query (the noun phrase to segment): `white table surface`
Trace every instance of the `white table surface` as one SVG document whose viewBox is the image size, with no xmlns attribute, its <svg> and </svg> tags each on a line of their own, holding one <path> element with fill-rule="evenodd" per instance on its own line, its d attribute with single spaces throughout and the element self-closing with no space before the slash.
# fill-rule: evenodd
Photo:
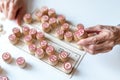
<svg viewBox="0 0 120 80">
<path fill-rule="evenodd" d="M 71 79 L 66 78 L 59 73 L 55 70 L 50 67 L 46 66 L 46 64 L 39 64 L 41 63 L 36 60 L 38 59 L 33 58 L 29 55 L 8 43 L 7 36 L 9 35 L 1 35 L 0 38 L 0 56 L 1 54 L 1 53 L 7 51 L 12 53 L 12 55 L 15 59 L 19 56 L 24 56 L 26 60 L 29 65 L 28 65 L 27 69 L 20 69 L 16 64 L 15 66 L 15 62 L 9 65 L 2 61 L 1 57 L 0 60 L 0 64 L 4 71 L 1 75 L 6 75 L 8 76 L 10 80 L 23 80 L 27 79 L 32 80 L 120 80 L 120 46 L 115 46 L 112 51 L 109 52 L 104 54 L 94 55 L 95 56 L 87 54 L 86 54 L 74 75 Z M 31 11 L 39 7 L 43 6 L 47 6 L 51 8 L 55 8 L 58 14 L 64 14 L 68 20 L 69 20 L 74 23 L 72 24 L 82 23 L 87 27 L 92 26 L 97 24 L 101 24 L 116 25 L 120 23 L 120 12 L 119 7 L 120 9 L 120 0 L 27 0 L 29 4 L 28 5 L 28 11 Z M 11 30 L 14 25 L 15 27 L 15 23 L 13 22 L 6 21 L 4 25 L 5 26 L 4 28 L 6 31 L 6 33 L 10 33 L 10 28 Z"/>
</svg>

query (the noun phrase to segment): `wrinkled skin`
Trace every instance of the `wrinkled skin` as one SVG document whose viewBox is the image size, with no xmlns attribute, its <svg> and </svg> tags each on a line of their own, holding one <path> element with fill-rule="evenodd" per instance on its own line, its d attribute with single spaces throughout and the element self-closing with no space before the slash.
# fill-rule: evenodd
<svg viewBox="0 0 120 80">
<path fill-rule="evenodd" d="M 112 26 L 102 25 L 99 25 L 91 27 L 85 30 L 89 33 L 95 32 L 93 33 L 95 33 L 96 31 L 97 35 L 89 37 L 85 39 L 83 39 L 79 41 L 78 40 L 78 45 L 84 46 L 83 47 L 83 49 L 89 53 L 93 54 L 104 53 L 109 51 L 112 50 L 115 45 L 120 44 L 120 28 L 118 27 Z"/>
<path fill-rule="evenodd" d="M 22 18 L 26 12 L 26 5 L 24 0 L 1 0 L 0 3 L 0 11 L 4 13 L 6 17 L 7 18 L 11 20 L 16 20 L 16 21 L 20 26 Z"/>
</svg>

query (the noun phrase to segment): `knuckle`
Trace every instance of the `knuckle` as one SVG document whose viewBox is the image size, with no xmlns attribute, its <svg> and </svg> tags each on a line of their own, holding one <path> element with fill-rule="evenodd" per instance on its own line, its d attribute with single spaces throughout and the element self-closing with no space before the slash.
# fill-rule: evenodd
<svg viewBox="0 0 120 80">
<path fill-rule="evenodd" d="M 105 31 L 107 32 L 104 32 L 104 39 L 110 40 L 111 39 L 114 37 L 113 33 L 109 31 Z"/>
<path fill-rule="evenodd" d="M 97 39 L 98 38 L 94 37 L 92 39 L 92 44 L 96 44 L 97 43 Z"/>
<path fill-rule="evenodd" d="M 90 45 L 90 50 L 95 51 L 96 50 L 96 46 L 94 45 Z"/>
<path fill-rule="evenodd" d="M 111 39 L 114 38 L 114 33 L 112 32 L 108 32 L 108 35 Z"/>
</svg>

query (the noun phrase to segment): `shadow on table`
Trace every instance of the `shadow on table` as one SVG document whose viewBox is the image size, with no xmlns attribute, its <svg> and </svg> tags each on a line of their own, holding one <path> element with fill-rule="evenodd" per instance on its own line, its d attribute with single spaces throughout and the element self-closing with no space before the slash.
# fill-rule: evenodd
<svg viewBox="0 0 120 80">
<path fill-rule="evenodd" d="M 98 62 L 101 62 L 99 63 L 105 67 L 109 67 L 108 68 L 113 70 L 118 71 L 120 72 L 120 46 L 116 46 L 113 50 L 107 53 L 104 53 L 100 55 L 97 55 L 97 58 Z"/>
<path fill-rule="evenodd" d="M 27 64 L 25 68 L 25 70 L 31 70 L 32 69 L 32 65 L 28 63 Z"/>
</svg>

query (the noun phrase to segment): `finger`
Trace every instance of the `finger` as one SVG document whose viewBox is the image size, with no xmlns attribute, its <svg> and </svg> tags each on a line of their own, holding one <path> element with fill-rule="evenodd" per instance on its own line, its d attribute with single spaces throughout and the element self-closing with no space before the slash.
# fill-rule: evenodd
<svg viewBox="0 0 120 80">
<path fill-rule="evenodd" d="M 13 2 L 10 2 L 9 8 L 10 6 L 9 10 L 10 9 L 8 13 L 8 19 L 15 19 L 15 18 L 18 8 L 16 5 L 15 7 Z"/>
<path fill-rule="evenodd" d="M 1 7 L 2 4 L 2 1 L 0 1 L 0 12 L 2 12 L 2 7 L 1 9 L 2 5 Z"/>
<path fill-rule="evenodd" d="M 93 55 L 100 53 L 105 53 L 111 50 L 113 49 L 109 47 L 100 49 L 98 50 L 93 51 L 87 48 L 88 47 L 83 47 L 84 50 L 89 53 Z"/>
<path fill-rule="evenodd" d="M 106 35 L 108 33 L 105 32 L 103 32 L 97 35 L 86 38 L 79 41 L 78 42 L 77 44 L 79 45 L 86 46 L 84 45 L 97 44 L 107 40 L 108 36 L 107 38 Z"/>
<path fill-rule="evenodd" d="M 90 50 L 88 47 L 89 46 L 83 46 L 84 51 L 85 51 L 93 55 L 95 54 L 94 51 Z"/>
<path fill-rule="evenodd" d="M 9 9 L 8 11 L 9 7 L 9 0 L 5 1 L 4 2 L 4 3 L 5 15 L 7 18 L 8 14 Z"/>
<path fill-rule="evenodd" d="M 16 20 L 18 25 L 22 24 L 21 23 L 21 21 L 23 17 L 26 12 L 26 10 L 22 8 L 21 8 L 18 13 Z"/>
<path fill-rule="evenodd" d="M 106 51 L 112 50 L 113 46 L 114 46 L 114 42 L 105 41 L 105 42 L 99 44 L 93 45 L 84 46 L 83 49 L 88 52 L 92 54 L 94 54 L 102 52 L 103 53 L 104 52 L 108 52 Z"/>
<path fill-rule="evenodd" d="M 98 44 L 93 45 L 89 45 L 88 49 L 92 50 L 93 51 L 99 50 L 105 48 L 111 48 L 111 50 L 114 46 L 115 45 L 114 42 L 105 41 L 105 42 Z"/>
<path fill-rule="evenodd" d="M 102 25 L 99 25 L 91 27 L 85 29 L 85 30 L 88 34 L 93 33 L 99 34 L 102 30 L 104 26 Z"/>
<path fill-rule="evenodd" d="M 2 0 L 0 4 L 1 10 L 1 12 L 4 12 L 4 1 Z"/>
<path fill-rule="evenodd" d="M 96 30 L 98 31 L 88 30 L 84 30 L 89 34 L 94 33 L 99 34 L 101 31 Z"/>
<path fill-rule="evenodd" d="M 108 52 L 112 50 L 111 48 L 103 48 L 99 50 L 97 50 L 92 54 L 104 53 Z"/>
</svg>

